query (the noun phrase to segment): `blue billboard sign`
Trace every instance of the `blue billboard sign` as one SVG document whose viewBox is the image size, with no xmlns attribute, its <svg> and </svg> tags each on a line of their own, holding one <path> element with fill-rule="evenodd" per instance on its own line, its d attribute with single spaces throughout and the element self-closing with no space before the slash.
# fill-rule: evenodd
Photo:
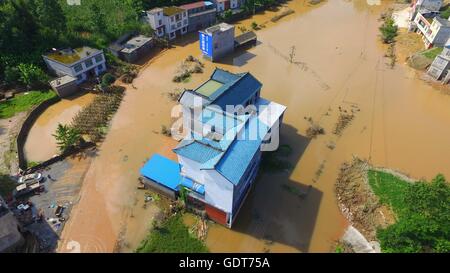
<svg viewBox="0 0 450 273">
<path fill-rule="evenodd" d="M 212 36 L 209 35 L 201 32 L 199 32 L 199 38 L 200 48 L 203 54 L 204 55 L 209 56 L 207 57 L 212 58 L 212 48 L 213 41 Z"/>
</svg>

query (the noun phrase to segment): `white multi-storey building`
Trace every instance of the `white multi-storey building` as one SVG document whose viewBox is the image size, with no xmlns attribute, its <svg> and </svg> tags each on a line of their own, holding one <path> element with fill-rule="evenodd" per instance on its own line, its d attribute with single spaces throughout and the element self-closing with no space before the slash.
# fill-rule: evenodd
<svg viewBox="0 0 450 273">
<path fill-rule="evenodd" d="M 59 76 L 70 76 L 76 79 L 76 83 L 78 84 L 85 81 L 90 76 L 97 76 L 106 70 L 105 58 L 102 50 L 91 48 L 86 46 L 79 48 L 71 49 L 71 48 L 59 50 L 55 50 L 43 56 L 43 58 L 50 70 Z"/>
<path fill-rule="evenodd" d="M 155 34 L 159 37 L 167 36 L 170 40 L 176 38 L 179 34 L 180 36 L 188 32 L 188 16 L 187 11 L 179 7 L 171 6 L 172 7 L 155 8 L 147 12 L 147 20 L 152 28 L 155 30 Z"/>
</svg>

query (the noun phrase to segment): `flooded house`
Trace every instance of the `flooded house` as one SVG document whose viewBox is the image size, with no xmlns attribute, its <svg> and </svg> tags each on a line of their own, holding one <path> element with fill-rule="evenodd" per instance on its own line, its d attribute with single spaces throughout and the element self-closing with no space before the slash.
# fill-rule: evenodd
<svg viewBox="0 0 450 273">
<path fill-rule="evenodd" d="M 445 84 L 449 83 L 450 79 L 450 74 L 448 73 L 450 68 L 450 49 L 448 48 L 444 48 L 440 55 L 437 56 L 429 68 L 427 72 L 429 76 L 431 76 L 434 80 L 439 81 L 443 81 L 441 82 Z"/>
<path fill-rule="evenodd" d="M 215 4 L 209 1 L 200 1 L 192 3 L 179 6 L 188 12 L 188 18 L 189 16 L 188 25 L 188 32 L 192 32 L 200 30 L 208 27 L 216 23 L 216 8 Z"/>
<path fill-rule="evenodd" d="M 278 146 L 279 129 L 286 107 L 260 97 L 262 85 L 251 73 L 239 73 L 235 74 L 221 69 L 216 69 L 207 81 L 194 90 L 185 90 L 179 100 L 183 110 L 183 124 L 185 137 L 174 150 L 178 158 L 178 163 L 158 155 L 154 155 L 141 169 L 141 175 L 147 185 L 173 198 L 179 195 L 181 190 L 187 191 L 186 203 L 188 207 L 205 214 L 211 219 L 228 227 L 232 226 L 250 190 L 254 185 L 255 179 L 259 170 L 263 152 L 276 150 Z"/>
<path fill-rule="evenodd" d="M 215 5 L 216 3 L 217 8 L 217 12 L 223 12 L 227 10 L 233 9 L 237 9 L 242 5 L 241 0 L 214 0 Z"/>
<path fill-rule="evenodd" d="M 204 57 L 212 61 L 214 61 L 234 51 L 235 31 L 235 26 L 224 23 L 220 23 L 220 24 L 207 28 L 203 31 L 199 31 L 199 42 L 200 48 Z"/>
<path fill-rule="evenodd" d="M 102 50 L 101 50 L 85 46 L 74 49 L 70 48 L 58 50 L 54 50 L 44 55 L 43 58 L 50 71 L 60 77 L 69 76 L 76 79 L 76 83 L 79 84 L 85 81 L 90 77 L 96 77 L 106 70 L 106 64 L 104 55 Z"/>
<path fill-rule="evenodd" d="M 143 56 L 149 53 L 153 45 L 153 38 L 142 35 L 136 35 L 131 33 L 123 36 L 113 43 L 108 47 L 109 51 L 114 55 L 127 62 L 133 63 L 137 61 Z"/>
<path fill-rule="evenodd" d="M 159 37 L 163 37 L 165 36 L 170 40 L 174 39 L 178 36 L 188 33 L 188 15 L 186 10 L 175 6 L 171 6 L 169 7 L 155 8 L 146 12 L 147 20 L 150 25 L 155 31 L 155 35 Z"/>
<path fill-rule="evenodd" d="M 418 13 L 414 20 L 417 27 L 417 33 L 421 34 L 423 40 L 426 48 L 430 48 L 434 46 L 441 47 L 446 46 L 450 37 L 450 21 L 446 19 L 436 16 L 432 19 L 420 13 Z"/>
</svg>

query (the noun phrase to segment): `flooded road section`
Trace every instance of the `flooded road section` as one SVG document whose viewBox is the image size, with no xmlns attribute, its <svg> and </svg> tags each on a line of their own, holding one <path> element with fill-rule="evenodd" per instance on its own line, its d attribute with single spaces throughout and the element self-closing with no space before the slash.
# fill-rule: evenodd
<svg viewBox="0 0 450 273">
<path fill-rule="evenodd" d="M 36 121 L 30 131 L 25 144 L 24 149 L 25 155 L 28 161 L 32 161 L 36 162 L 48 160 L 59 152 L 58 151 L 55 138 L 51 135 L 55 133 L 58 123 L 65 124 L 69 124 L 81 108 L 89 104 L 93 99 L 95 95 L 90 93 L 88 93 L 83 95 L 71 98 L 64 99 L 51 106 L 42 113 Z"/>
<path fill-rule="evenodd" d="M 400 170 L 416 178 L 431 178 L 439 172 L 450 178 L 450 137 L 450 96 L 444 95 L 414 77 L 415 73 L 400 62 L 394 69 L 389 69 L 384 58 L 385 49 L 378 41 L 378 18 L 387 1 L 380 6 L 364 1 L 332 0 L 311 8 L 302 1 L 290 1 L 288 6 L 297 11 L 275 23 L 269 23 L 257 32 L 259 43 L 256 47 L 216 64 L 206 63 L 204 74 L 196 75 L 186 84 L 175 84 L 170 81 L 179 63 L 188 55 L 200 56 L 197 42 L 180 42 L 176 47 L 161 54 L 150 62 L 134 83 L 135 88 L 129 88 L 122 104 L 112 122 L 112 127 L 85 177 L 81 198 L 63 232 L 60 251 L 65 251 L 70 240 L 80 242 L 82 251 L 114 251 L 118 237 L 126 241 L 129 252 L 145 236 L 155 210 L 142 210 L 136 203 L 136 184 L 139 168 L 155 151 L 175 159 L 171 150 L 177 142 L 160 135 L 161 124 L 170 124 L 170 112 L 173 104 L 166 95 L 175 88 L 192 88 L 208 78 L 215 66 L 235 72 L 249 71 L 263 83 L 262 96 L 288 106 L 281 132 L 281 144 L 288 144 L 293 150 L 287 159 L 294 167 L 288 172 L 275 174 L 261 173 L 244 205 L 232 230 L 216 225 L 210 226 L 206 244 L 212 252 L 328 252 L 333 241 L 341 236 L 348 223 L 338 209 L 333 190 L 340 165 L 354 155 L 371 160 L 373 164 Z M 333 133 L 339 114 L 354 112 L 354 120 L 339 136 Z M 312 140 L 305 137 L 310 118 L 324 128 L 326 133 Z M 267 21 L 271 13 L 267 12 L 241 23 L 248 24 L 255 20 L 259 24 Z M 292 48 L 296 50 L 293 64 L 286 60 Z"/>
</svg>

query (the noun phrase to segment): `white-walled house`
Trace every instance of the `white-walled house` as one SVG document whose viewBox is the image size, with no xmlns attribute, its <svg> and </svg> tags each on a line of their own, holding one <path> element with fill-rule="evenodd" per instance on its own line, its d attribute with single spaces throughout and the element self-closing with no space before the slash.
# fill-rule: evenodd
<svg viewBox="0 0 450 273">
<path fill-rule="evenodd" d="M 70 76 L 76 79 L 77 84 L 84 82 L 89 76 L 97 76 L 106 70 L 106 64 L 104 55 L 102 50 L 91 48 L 87 46 L 73 49 L 71 48 L 53 51 L 47 54 L 43 55 L 43 58 L 48 67 L 52 72 L 61 77 L 64 76 Z"/>
<path fill-rule="evenodd" d="M 434 17 L 432 20 L 419 13 L 416 17 L 414 21 L 417 27 L 417 32 L 421 34 L 426 48 L 429 48 L 435 46 L 441 47 L 446 45 L 450 37 L 450 21 L 442 18 L 438 16 Z"/>
<path fill-rule="evenodd" d="M 217 68 L 211 76 L 209 80 L 194 90 L 186 90 L 182 95 L 179 101 L 183 110 L 183 120 L 185 132 L 185 137 L 174 150 L 178 158 L 178 162 L 174 162 L 156 155 L 149 160 L 141 170 L 141 175 L 150 186 L 173 196 L 183 187 L 188 190 L 188 205 L 204 213 L 211 219 L 228 227 L 232 226 L 245 199 L 253 185 L 258 172 L 263 151 L 276 150 L 278 146 L 279 129 L 286 107 L 277 103 L 266 100 L 260 97 L 262 84 L 249 73 L 234 74 Z"/>
<path fill-rule="evenodd" d="M 146 12 L 147 20 L 151 27 L 155 30 L 155 34 L 159 37 L 167 37 L 171 40 L 188 32 L 188 15 L 186 10 L 175 6 L 170 7 L 156 8 Z"/>
<path fill-rule="evenodd" d="M 217 12 L 221 13 L 222 12 L 231 9 L 235 9 L 239 8 L 241 3 L 240 0 L 214 0 L 214 2 L 216 5 Z"/>
</svg>

